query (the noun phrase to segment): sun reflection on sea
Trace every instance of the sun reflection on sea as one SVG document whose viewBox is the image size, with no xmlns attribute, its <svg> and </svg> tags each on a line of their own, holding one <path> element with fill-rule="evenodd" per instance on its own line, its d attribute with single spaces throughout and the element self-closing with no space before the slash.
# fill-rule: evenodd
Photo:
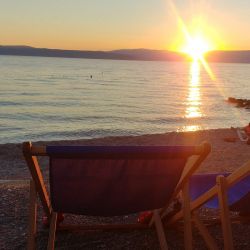
<svg viewBox="0 0 250 250">
<path fill-rule="evenodd" d="M 201 126 L 197 125 L 186 125 L 188 126 L 183 126 L 181 130 L 177 130 L 179 131 L 183 131 L 181 132 L 186 131 L 194 131 L 201 130 Z"/>
<path fill-rule="evenodd" d="M 200 124 L 195 124 L 193 123 L 198 123 L 198 118 L 202 117 L 204 114 L 202 113 L 201 106 L 200 82 L 200 65 L 198 60 L 194 60 L 190 66 L 190 76 L 188 94 L 186 102 L 186 108 L 184 117 L 187 119 L 188 124 L 182 127 L 181 131 L 195 131 L 200 129 L 202 128 L 198 125 Z"/>
<path fill-rule="evenodd" d="M 201 103 L 200 88 L 200 66 L 198 61 L 196 60 L 194 61 L 193 61 L 191 66 L 190 73 L 189 92 L 187 100 L 187 106 L 185 114 L 186 119 L 187 118 L 197 118 L 202 117 L 202 113 L 200 107 Z"/>
</svg>

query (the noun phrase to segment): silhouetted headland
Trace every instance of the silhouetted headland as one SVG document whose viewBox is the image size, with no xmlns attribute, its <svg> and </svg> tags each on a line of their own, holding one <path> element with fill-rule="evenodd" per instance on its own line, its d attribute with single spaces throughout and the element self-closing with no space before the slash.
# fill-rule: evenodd
<svg viewBox="0 0 250 250">
<path fill-rule="evenodd" d="M 125 49 L 109 51 L 68 50 L 56 49 L 40 48 L 36 48 L 28 46 L 0 46 L 0 55 L 30 56 L 53 57 L 78 58 L 101 59 L 126 60 L 156 61 L 186 61 L 191 60 L 187 54 L 170 51 L 161 50 L 139 49 Z M 213 51 L 206 53 L 205 57 L 207 61 L 212 62 L 239 63 L 250 63 L 250 50 L 246 50 L 244 51 Z"/>
<path fill-rule="evenodd" d="M 30 56 L 54 57 L 77 58 L 102 59 L 127 60 L 136 60 L 159 61 L 182 61 L 184 57 L 182 54 L 175 52 L 155 50 L 138 49 L 130 50 L 100 51 L 70 50 L 53 49 L 43 48 L 37 48 L 26 46 L 0 46 L 0 55 Z"/>
</svg>

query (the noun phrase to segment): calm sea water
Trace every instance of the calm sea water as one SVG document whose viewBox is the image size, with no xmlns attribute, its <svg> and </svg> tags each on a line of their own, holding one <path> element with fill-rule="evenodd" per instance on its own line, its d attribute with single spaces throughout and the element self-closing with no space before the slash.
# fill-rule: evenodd
<svg viewBox="0 0 250 250">
<path fill-rule="evenodd" d="M 246 125 L 250 119 L 250 111 L 236 108 L 225 101 L 230 96 L 250 99 L 250 64 L 209 64 L 216 79 L 211 79 L 203 67 L 193 63 L 166 62 L 129 61 L 56 58 L 30 57 L 0 56 L 0 143 L 28 141 L 91 138 L 107 136 L 161 133 L 172 131 L 182 131 Z"/>
</svg>

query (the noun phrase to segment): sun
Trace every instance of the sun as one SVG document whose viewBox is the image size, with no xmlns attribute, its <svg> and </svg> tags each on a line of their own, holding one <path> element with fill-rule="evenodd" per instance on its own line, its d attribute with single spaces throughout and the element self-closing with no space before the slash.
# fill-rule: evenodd
<svg viewBox="0 0 250 250">
<path fill-rule="evenodd" d="M 181 51 L 189 55 L 194 61 L 201 60 L 202 60 L 205 53 L 213 49 L 212 47 L 206 39 L 201 36 L 195 36 L 193 37 L 189 36 L 187 40 L 187 44 L 181 49 Z"/>
</svg>

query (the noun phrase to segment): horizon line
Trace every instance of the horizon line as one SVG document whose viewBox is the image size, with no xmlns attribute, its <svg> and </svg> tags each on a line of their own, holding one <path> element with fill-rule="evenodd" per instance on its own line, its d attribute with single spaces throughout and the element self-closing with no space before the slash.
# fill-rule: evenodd
<svg viewBox="0 0 250 250">
<path fill-rule="evenodd" d="M 137 48 L 122 48 L 109 50 L 95 49 L 97 50 L 85 49 L 68 49 L 60 48 L 42 47 L 38 47 L 30 45 L 6 45 L 0 44 L 0 47 L 18 47 L 38 49 L 49 49 L 53 50 L 76 51 L 83 51 L 102 52 L 109 52 L 123 50 L 142 50 L 161 51 L 172 52 L 176 53 L 185 54 L 185 52 L 183 52 L 175 50 L 162 49 L 146 48 L 141 47 Z M 241 49 L 223 50 L 219 49 L 215 50 L 210 50 L 206 52 L 205 53 L 221 51 L 222 52 L 227 52 L 242 51 L 240 52 L 246 51 L 250 51 L 250 47 L 249 49 Z"/>
</svg>

